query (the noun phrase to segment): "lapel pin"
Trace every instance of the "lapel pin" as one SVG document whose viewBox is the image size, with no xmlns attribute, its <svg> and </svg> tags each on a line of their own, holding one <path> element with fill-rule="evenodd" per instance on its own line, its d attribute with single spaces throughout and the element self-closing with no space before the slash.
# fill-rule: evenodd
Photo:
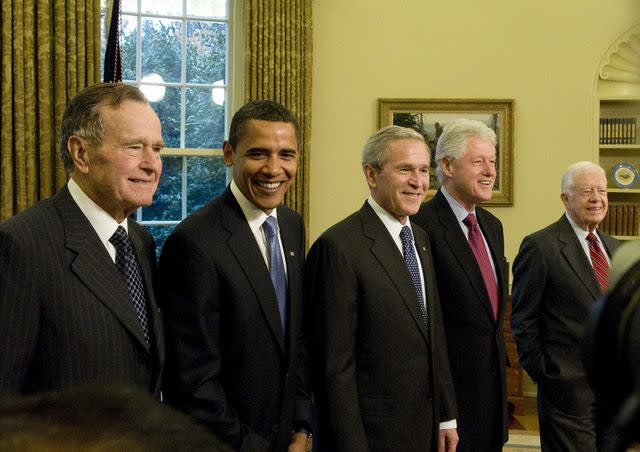
<svg viewBox="0 0 640 452">
<path fill-rule="evenodd" d="M 422 246 L 422 250 L 425 251 L 426 251 L 426 247 L 424 246 Z"/>
<path fill-rule="evenodd" d="M 295 256 L 295 252 L 291 251 L 289 253 L 290 256 Z"/>
</svg>

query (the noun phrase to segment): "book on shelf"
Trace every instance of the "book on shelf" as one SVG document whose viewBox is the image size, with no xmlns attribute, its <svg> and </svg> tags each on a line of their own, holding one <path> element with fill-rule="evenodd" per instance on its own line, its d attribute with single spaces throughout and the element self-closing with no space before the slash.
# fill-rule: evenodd
<svg viewBox="0 0 640 452">
<path fill-rule="evenodd" d="M 640 236 L 640 204 L 626 203 L 614 203 L 609 205 L 607 213 L 599 226 L 600 230 L 611 235 L 622 236 Z"/>
<path fill-rule="evenodd" d="M 602 145 L 636 144 L 637 118 L 635 117 L 602 117 L 600 120 L 600 139 L 599 143 Z"/>
</svg>

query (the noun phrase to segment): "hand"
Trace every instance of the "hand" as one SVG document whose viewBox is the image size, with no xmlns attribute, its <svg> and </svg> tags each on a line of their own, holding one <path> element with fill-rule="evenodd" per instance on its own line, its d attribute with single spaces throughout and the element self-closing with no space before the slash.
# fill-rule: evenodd
<svg viewBox="0 0 640 452">
<path fill-rule="evenodd" d="M 299 433 L 293 433 L 287 452 L 305 452 L 307 448 L 307 442 L 308 438 L 306 433 L 301 432 Z"/>
<path fill-rule="evenodd" d="M 438 452 L 455 452 L 457 444 L 459 440 L 458 434 L 456 429 L 440 429 L 439 432 L 439 439 Z"/>
</svg>

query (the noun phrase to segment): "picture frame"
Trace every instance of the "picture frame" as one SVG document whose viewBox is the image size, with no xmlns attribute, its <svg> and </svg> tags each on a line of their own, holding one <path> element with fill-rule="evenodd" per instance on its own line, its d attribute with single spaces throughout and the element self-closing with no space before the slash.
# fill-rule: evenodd
<svg viewBox="0 0 640 452">
<path fill-rule="evenodd" d="M 440 185 L 435 172 L 436 165 L 435 156 L 437 140 L 448 122 L 460 118 L 474 119 L 482 121 L 494 130 L 497 136 L 496 153 L 496 169 L 497 175 L 491 200 L 481 203 L 487 206 L 513 206 L 513 143 L 514 99 L 403 99 L 381 98 L 379 102 L 379 128 L 393 124 L 411 128 L 422 134 L 429 145 L 431 152 L 430 187 L 425 198 L 427 200 L 434 196 Z"/>
</svg>

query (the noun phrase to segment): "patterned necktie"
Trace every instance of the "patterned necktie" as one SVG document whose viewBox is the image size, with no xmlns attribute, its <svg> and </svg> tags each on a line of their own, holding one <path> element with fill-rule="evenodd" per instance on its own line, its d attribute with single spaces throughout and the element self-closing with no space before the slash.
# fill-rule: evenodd
<svg viewBox="0 0 640 452">
<path fill-rule="evenodd" d="M 419 268 L 413 244 L 412 233 L 410 227 L 405 225 L 401 230 L 400 237 L 402 242 L 404 259 L 414 284 L 418 300 L 419 313 L 425 325 L 428 325 L 428 319 L 424 300 Z"/>
<path fill-rule="evenodd" d="M 495 319 L 497 319 L 498 307 L 498 290 L 496 281 L 489 256 L 487 252 L 483 238 L 477 222 L 475 214 L 470 214 L 462 221 L 468 228 L 468 241 L 475 257 L 483 278 L 487 292 L 489 296 L 493 313 Z"/>
<path fill-rule="evenodd" d="M 269 215 L 263 224 L 263 228 L 266 234 L 270 265 L 270 275 L 276 294 L 281 323 L 284 333 L 286 330 L 287 298 L 287 282 L 286 277 L 280 244 L 278 238 L 278 224 L 276 218 Z"/>
<path fill-rule="evenodd" d="M 116 249 L 116 258 L 115 265 L 126 281 L 128 291 L 135 311 L 143 331 L 147 344 L 149 344 L 149 336 L 148 317 L 145 292 L 139 267 L 136 259 L 127 233 L 123 226 L 120 225 L 109 240 L 113 244 Z"/>
<path fill-rule="evenodd" d="M 589 233 L 586 238 L 589 244 L 589 249 L 591 261 L 597 281 L 600 287 L 601 293 L 606 290 L 608 283 L 609 265 L 596 237 L 593 233 Z"/>
</svg>

